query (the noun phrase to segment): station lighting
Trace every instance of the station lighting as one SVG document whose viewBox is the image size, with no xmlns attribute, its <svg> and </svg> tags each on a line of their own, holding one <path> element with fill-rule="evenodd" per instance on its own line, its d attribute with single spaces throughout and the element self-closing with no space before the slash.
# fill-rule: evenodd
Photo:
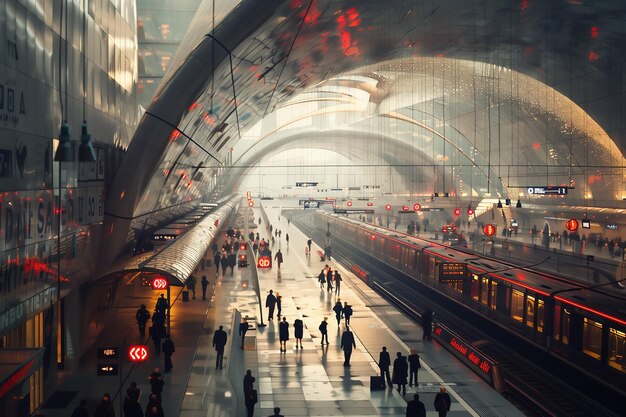
<svg viewBox="0 0 626 417">
<path fill-rule="evenodd" d="M 254 203 L 251 199 L 248 203 L 249 207 L 253 207 L 254 205 Z"/>
</svg>

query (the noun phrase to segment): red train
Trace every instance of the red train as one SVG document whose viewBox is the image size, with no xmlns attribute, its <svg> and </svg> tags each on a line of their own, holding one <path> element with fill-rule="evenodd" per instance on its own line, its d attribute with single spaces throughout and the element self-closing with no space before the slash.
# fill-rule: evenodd
<svg viewBox="0 0 626 417">
<path fill-rule="evenodd" d="M 333 234 L 371 254 L 381 261 L 403 272 L 414 280 L 421 282 L 449 298 L 479 313 L 490 320 L 550 352 L 555 357 L 582 370 L 604 384 L 608 384 L 622 395 L 626 395 L 626 295 L 623 290 L 612 288 L 588 288 L 584 285 L 522 267 L 518 268 L 471 252 L 466 249 L 448 246 L 398 233 L 391 230 L 366 224 L 352 219 L 318 211 L 315 216 L 317 226 L 327 230 L 327 221 Z"/>
</svg>

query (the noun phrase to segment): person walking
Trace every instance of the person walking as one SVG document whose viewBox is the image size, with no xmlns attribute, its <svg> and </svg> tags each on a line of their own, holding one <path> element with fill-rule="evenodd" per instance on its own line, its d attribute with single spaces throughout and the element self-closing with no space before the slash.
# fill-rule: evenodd
<svg viewBox="0 0 626 417">
<path fill-rule="evenodd" d="M 418 372 L 421 367 L 420 358 L 415 349 L 411 349 L 408 357 L 409 367 L 409 386 L 412 387 L 413 385 L 413 379 L 415 382 L 415 386 L 418 386 Z"/>
<path fill-rule="evenodd" d="M 290 234 L 286 233 L 286 241 L 288 247 L 289 245 L 289 235 Z"/>
<path fill-rule="evenodd" d="M 145 331 L 146 325 L 148 321 L 150 318 L 150 314 L 146 308 L 146 304 L 141 304 L 140 308 L 137 310 L 136 315 L 136 319 L 137 323 L 141 336 L 145 336 Z"/>
<path fill-rule="evenodd" d="M 220 254 L 217 250 L 214 254 L 214 262 L 216 269 L 216 277 L 219 276 L 220 262 L 221 256 L 220 258 Z"/>
<path fill-rule="evenodd" d="M 341 347 L 344 352 L 344 362 L 343 366 L 350 366 L 350 360 L 352 353 L 353 348 L 356 348 L 355 340 L 353 334 L 350 330 L 347 325 L 343 333 L 341 339 Z"/>
<path fill-rule="evenodd" d="M 307 243 L 308 248 L 308 252 L 309 254 L 311 253 L 312 239 L 310 238 L 308 238 Z"/>
<path fill-rule="evenodd" d="M 152 415 L 158 417 L 164 417 L 164 414 L 160 399 L 155 395 L 151 394 L 149 398 L 148 403 L 145 410 L 145 416 Z"/>
<path fill-rule="evenodd" d="M 406 360 L 406 357 L 402 356 L 401 352 L 397 352 L 397 358 L 394 360 L 393 369 L 392 383 L 398 385 L 397 389 L 400 393 L 402 388 L 402 396 L 406 395 L 406 388 L 408 372 L 408 364 Z"/>
<path fill-rule="evenodd" d="M 276 302 L 277 314 L 277 318 L 280 318 L 282 311 L 282 295 L 281 295 L 278 293 L 276 293 Z"/>
<path fill-rule="evenodd" d="M 228 267 L 229 263 L 227 253 L 226 251 L 223 251 L 221 256 L 220 261 L 222 271 L 222 275 L 224 276 Z"/>
<path fill-rule="evenodd" d="M 286 316 L 285 318 L 284 316 L 282 322 L 280 322 L 279 327 L 280 352 L 286 352 L 286 344 L 289 339 L 289 324 L 286 320 Z"/>
<path fill-rule="evenodd" d="M 243 319 L 239 326 L 239 334 L 241 337 L 241 349 L 244 349 L 245 343 L 245 336 L 250 327 L 249 323 L 248 322 L 248 316 L 246 315 Z"/>
<path fill-rule="evenodd" d="M 296 340 L 296 350 L 298 347 L 298 342 L 300 346 L 300 349 L 303 349 L 302 345 L 303 331 L 303 326 L 304 328 L 303 321 L 300 319 L 296 319 L 293 324 L 294 328 L 294 336 Z"/>
<path fill-rule="evenodd" d="M 378 365 L 381 373 L 381 377 L 385 378 L 388 388 L 393 388 L 390 376 L 390 370 L 389 370 L 391 363 L 389 352 L 387 352 L 387 349 L 384 345 L 379 355 L 379 360 Z"/>
<path fill-rule="evenodd" d="M 138 402 L 138 398 L 136 399 L 132 397 L 127 394 L 124 399 L 123 406 L 123 413 L 124 417 L 144 417 L 143 410 Z"/>
<path fill-rule="evenodd" d="M 335 291 L 336 295 L 340 296 L 340 291 L 342 278 L 338 270 L 335 270 L 334 273 Z"/>
<path fill-rule="evenodd" d="M 186 283 L 187 288 L 192 294 L 192 299 L 196 299 L 196 288 L 197 280 L 195 276 L 194 275 L 190 275 L 187 280 Z"/>
<path fill-rule="evenodd" d="M 154 395 L 160 404 L 161 399 L 161 395 L 165 384 L 162 374 L 161 375 L 159 368 L 154 368 L 153 372 L 152 372 L 148 378 L 151 386 L 151 394 Z"/>
<path fill-rule="evenodd" d="M 348 305 L 348 303 L 346 302 L 344 302 L 343 313 L 345 319 L 346 325 L 350 325 L 350 319 L 353 314 L 353 311 L 352 306 Z"/>
<path fill-rule="evenodd" d="M 89 417 L 89 412 L 87 408 L 87 402 L 85 399 L 81 399 L 80 403 L 73 411 L 70 417 Z"/>
<path fill-rule="evenodd" d="M 432 310 L 428 309 L 426 309 L 422 315 L 423 338 L 423 340 L 431 340 L 432 336 L 431 337 L 432 329 L 432 318 L 433 314 Z"/>
<path fill-rule="evenodd" d="M 278 266 L 278 269 L 280 269 L 280 267 L 283 262 L 283 255 L 280 249 L 279 248 L 275 255 L 275 259 Z"/>
<path fill-rule="evenodd" d="M 266 301 L 265 305 L 269 310 L 268 316 L 268 320 L 273 320 L 274 311 L 277 301 L 277 300 L 273 293 L 273 290 L 270 289 L 269 293 L 266 298 Z"/>
<path fill-rule="evenodd" d="M 164 355 L 164 372 L 170 372 L 173 367 L 171 358 L 173 353 L 175 352 L 175 347 L 173 342 L 170 338 L 169 335 L 165 335 L 165 338 L 162 344 L 162 348 Z"/>
<path fill-rule="evenodd" d="M 434 406 L 440 417 L 445 417 L 450 409 L 451 405 L 451 399 L 444 386 L 440 386 L 439 392 L 435 397 L 434 402 Z"/>
<path fill-rule="evenodd" d="M 252 375 L 251 370 L 247 370 L 243 380 L 243 389 L 246 408 L 248 417 L 253 417 L 255 404 L 258 402 L 258 397 L 257 392 L 254 388 L 255 379 Z"/>
<path fill-rule="evenodd" d="M 206 276 L 204 275 L 203 275 L 201 280 L 202 292 L 202 300 L 205 301 L 206 299 L 206 293 L 209 283 L 209 282 Z"/>
<path fill-rule="evenodd" d="M 109 393 L 105 393 L 102 398 L 94 413 L 94 417 L 115 417 L 115 414 L 111 398 Z"/>
<path fill-rule="evenodd" d="M 328 345 L 329 344 L 328 339 L 327 326 L 328 328 L 327 318 L 325 317 L 323 321 L 321 323 L 319 327 L 319 329 L 321 333 L 321 345 L 324 345 L 324 340 L 326 340 L 326 344 Z"/>
<path fill-rule="evenodd" d="M 332 279 L 332 270 L 329 266 L 326 270 L 326 274 L 327 290 L 328 292 L 332 292 L 333 288 Z"/>
<path fill-rule="evenodd" d="M 280 414 L 280 410 L 282 410 L 278 407 L 275 407 L 274 410 L 274 414 L 268 417 L 284 417 L 284 416 Z"/>
<path fill-rule="evenodd" d="M 324 285 L 326 282 L 326 269 L 322 269 L 322 270 L 318 276 L 318 281 L 320 284 L 320 289 L 323 290 L 324 290 Z"/>
<path fill-rule="evenodd" d="M 252 376 L 252 374 L 251 370 L 247 370 L 243 380 L 243 389 L 244 393 L 254 389 L 253 384 L 254 386 L 255 379 L 256 378 Z"/>
<path fill-rule="evenodd" d="M 164 326 L 159 323 L 155 323 L 150 329 L 150 336 L 154 342 L 155 352 L 155 356 L 160 356 L 161 350 L 161 340 L 163 336 L 164 330 L 163 332 Z"/>
<path fill-rule="evenodd" d="M 406 412 L 406 417 L 426 417 L 426 413 L 425 406 L 419 399 L 419 394 L 415 393 L 413 400 L 408 402 Z"/>
<path fill-rule="evenodd" d="M 217 353 L 216 364 L 216 369 L 222 369 L 223 365 L 224 348 L 227 342 L 228 334 L 223 330 L 223 326 L 220 325 L 218 330 L 215 331 L 212 344 L 215 349 Z"/>
<path fill-rule="evenodd" d="M 169 304 L 167 299 L 166 299 L 164 294 L 161 294 L 156 303 L 155 310 L 164 313 L 169 308 Z"/>
<path fill-rule="evenodd" d="M 137 386 L 137 382 L 131 382 L 130 386 L 131 387 L 127 388 L 126 395 L 128 398 L 136 402 L 138 402 L 140 397 L 141 391 Z"/>
<path fill-rule="evenodd" d="M 343 308 L 340 300 L 338 299 L 334 307 L 333 308 L 334 313 L 335 311 L 336 319 L 339 327 L 343 312 Z"/>
</svg>

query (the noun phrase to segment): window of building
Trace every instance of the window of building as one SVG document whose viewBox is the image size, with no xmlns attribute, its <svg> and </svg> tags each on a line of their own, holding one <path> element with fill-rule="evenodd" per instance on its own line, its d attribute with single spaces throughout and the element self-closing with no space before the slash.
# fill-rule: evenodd
<svg viewBox="0 0 626 417">
<path fill-rule="evenodd" d="M 524 295 L 521 291 L 513 289 L 511 297 L 511 317 L 515 320 L 521 322 L 523 321 L 524 303 Z"/>
<path fill-rule="evenodd" d="M 472 299 L 478 301 L 479 299 L 479 279 L 477 275 L 473 274 L 472 275 L 471 286 L 470 290 L 471 296 Z"/>
<path fill-rule="evenodd" d="M 528 295 L 526 301 L 526 325 L 529 327 L 534 327 L 535 311 L 535 297 L 533 296 Z"/>
<path fill-rule="evenodd" d="M 583 328 L 583 352 L 592 357 L 596 359 L 600 359 L 601 357 L 602 325 L 602 324 L 593 320 L 584 317 Z"/>
<path fill-rule="evenodd" d="M 491 281 L 491 289 L 490 308 L 495 310 L 497 307 L 497 289 L 498 283 L 494 281 Z"/>
<path fill-rule="evenodd" d="M 481 281 L 481 295 L 480 300 L 482 304 L 487 305 L 488 305 L 489 284 L 489 279 L 485 277 L 483 277 Z"/>
<path fill-rule="evenodd" d="M 544 329 L 545 312 L 544 311 L 544 300 L 538 298 L 537 303 L 537 331 L 543 333 Z"/>
<path fill-rule="evenodd" d="M 626 347 L 626 333 L 622 331 L 612 328 L 610 328 L 609 333 L 608 358 L 608 362 L 610 366 L 622 372 L 626 372 L 626 363 L 625 359 Z"/>
</svg>

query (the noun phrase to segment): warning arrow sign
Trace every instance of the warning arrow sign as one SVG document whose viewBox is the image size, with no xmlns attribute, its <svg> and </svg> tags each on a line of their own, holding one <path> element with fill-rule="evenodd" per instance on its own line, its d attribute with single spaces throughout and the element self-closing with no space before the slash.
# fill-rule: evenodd
<svg viewBox="0 0 626 417">
<path fill-rule="evenodd" d="M 131 362 L 141 362 L 146 360 L 148 356 L 148 352 L 146 346 L 142 345 L 134 345 L 129 348 L 128 352 L 128 356 Z"/>
</svg>

